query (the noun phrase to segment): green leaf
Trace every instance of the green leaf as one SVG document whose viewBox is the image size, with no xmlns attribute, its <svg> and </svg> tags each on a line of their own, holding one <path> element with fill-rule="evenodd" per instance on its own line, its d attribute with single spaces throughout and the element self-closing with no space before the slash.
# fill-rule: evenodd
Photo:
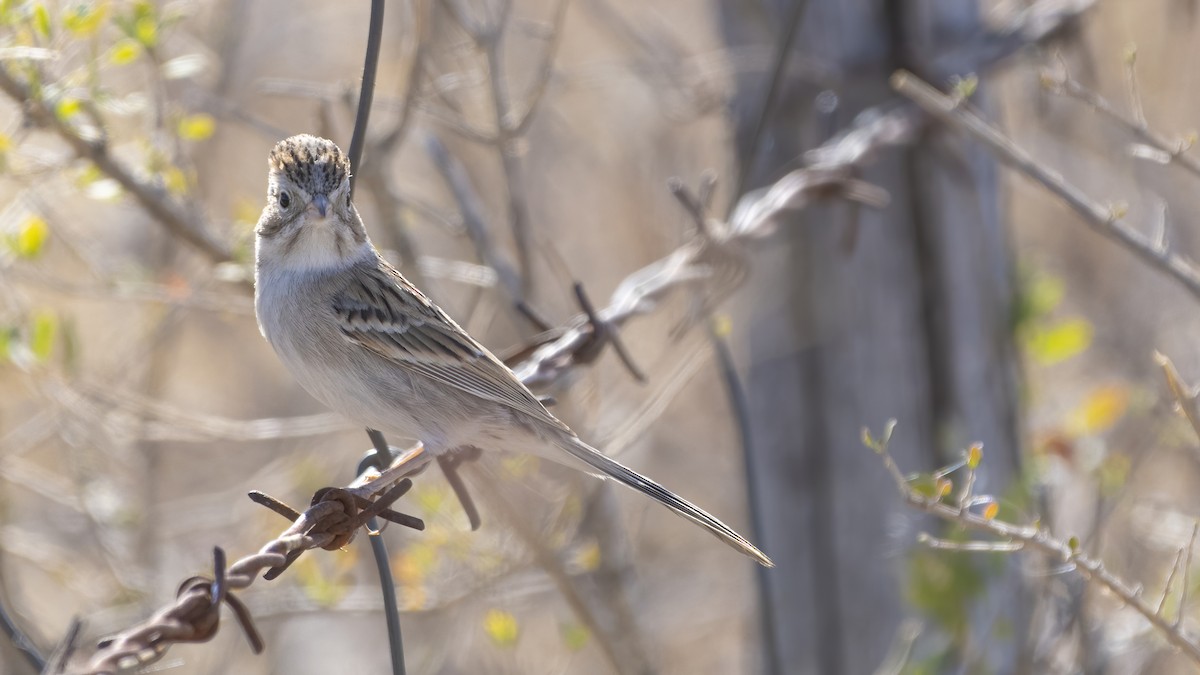
<svg viewBox="0 0 1200 675">
<path fill-rule="evenodd" d="M 565 622 L 560 625 L 560 631 L 563 642 L 570 651 L 578 651 L 587 645 L 590 638 L 590 633 L 586 627 L 576 622 Z"/>
<path fill-rule="evenodd" d="M 909 602 L 930 617 L 942 628 L 960 639 L 964 638 L 970 624 L 970 610 L 972 603 L 986 588 L 985 577 L 973 560 L 972 556 L 948 554 L 927 549 L 917 549 L 910 558 L 905 593 Z"/>
<path fill-rule="evenodd" d="M 39 363 L 44 363 L 49 360 L 53 350 L 58 329 L 58 318 L 50 311 L 43 310 L 35 313 L 32 318 L 30 333 L 30 348 Z"/>
<path fill-rule="evenodd" d="M 1016 331 L 1023 331 L 1029 326 L 1045 318 L 1060 304 L 1065 294 L 1065 286 L 1061 279 L 1043 272 L 1026 268 L 1019 268 L 1016 295 L 1012 310 L 1012 325 Z"/>
<path fill-rule="evenodd" d="M 18 338 L 19 332 L 17 328 L 12 326 L 0 327 L 0 359 L 7 360 L 11 357 L 11 344 Z"/>
<path fill-rule="evenodd" d="M 78 375 L 79 367 L 79 342 L 77 326 L 70 316 L 64 318 L 61 324 L 61 361 L 65 372 L 72 376 Z"/>
<path fill-rule="evenodd" d="M 941 480 L 930 474 L 923 473 L 911 478 L 908 482 L 911 489 L 918 495 L 926 499 L 932 499 L 939 498 L 942 489 Z"/>
<path fill-rule="evenodd" d="M 1069 359 L 1082 353 L 1091 345 L 1094 331 L 1093 325 L 1084 318 L 1072 318 L 1057 323 L 1045 328 L 1031 330 L 1025 340 L 1026 346 L 1032 358 L 1040 364 L 1047 366 L 1056 364 Z"/>
</svg>

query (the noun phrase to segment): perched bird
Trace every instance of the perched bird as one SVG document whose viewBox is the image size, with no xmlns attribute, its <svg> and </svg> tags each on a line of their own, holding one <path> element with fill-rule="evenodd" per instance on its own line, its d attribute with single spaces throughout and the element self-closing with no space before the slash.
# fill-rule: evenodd
<svg viewBox="0 0 1200 675">
<path fill-rule="evenodd" d="M 377 253 L 350 198 L 350 161 L 332 141 L 301 134 L 279 142 L 269 154 L 268 199 L 256 228 L 255 306 L 260 330 L 290 372 L 309 393 L 329 407 L 366 426 L 401 437 L 417 439 L 433 457 L 464 447 L 532 453 L 603 478 L 612 478 L 652 498 L 705 529 L 735 549 L 768 567 L 772 561 L 732 528 L 672 492 L 587 445 L 543 406 L 512 372 Z"/>
</svg>

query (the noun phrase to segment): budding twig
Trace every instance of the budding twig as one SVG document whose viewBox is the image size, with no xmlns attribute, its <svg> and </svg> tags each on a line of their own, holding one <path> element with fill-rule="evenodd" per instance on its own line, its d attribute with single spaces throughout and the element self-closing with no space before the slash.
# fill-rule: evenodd
<svg viewBox="0 0 1200 675">
<path fill-rule="evenodd" d="M 881 440 L 875 441 L 863 430 L 868 443 L 879 455 L 903 499 L 910 505 L 924 512 L 971 530 L 994 536 L 1001 541 L 966 544 L 941 541 L 925 535 L 920 541 L 936 548 L 963 550 L 1001 551 L 1034 550 L 1066 563 L 1086 580 L 1109 592 L 1140 614 L 1169 642 L 1200 666 L 1200 642 L 1177 621 L 1169 621 L 1161 614 L 1162 602 L 1154 608 L 1144 600 L 1140 591 L 1107 569 L 1101 561 L 1084 553 L 1074 540 L 1064 541 L 1055 538 L 1039 524 L 1019 525 L 973 512 L 968 508 L 945 502 L 940 495 L 928 496 L 917 491 L 909 480 L 903 475 L 888 451 L 888 440 L 895 423 L 891 421 Z"/>
</svg>

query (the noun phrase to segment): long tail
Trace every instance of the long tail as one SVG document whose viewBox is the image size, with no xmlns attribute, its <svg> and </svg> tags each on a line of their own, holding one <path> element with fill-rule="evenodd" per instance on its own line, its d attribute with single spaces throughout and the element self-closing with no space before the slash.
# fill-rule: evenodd
<svg viewBox="0 0 1200 675">
<path fill-rule="evenodd" d="M 774 567 L 773 562 L 745 538 L 713 516 L 650 479 L 628 468 L 574 437 L 563 437 L 558 445 L 574 457 L 596 470 L 601 477 L 610 477 L 648 496 L 669 508 L 677 514 L 703 527 L 710 533 L 734 549 L 766 567 Z"/>
</svg>

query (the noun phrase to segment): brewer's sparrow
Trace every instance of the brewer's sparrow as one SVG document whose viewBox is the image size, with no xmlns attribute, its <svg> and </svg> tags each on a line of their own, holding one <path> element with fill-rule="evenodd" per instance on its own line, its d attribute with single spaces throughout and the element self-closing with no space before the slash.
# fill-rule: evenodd
<svg viewBox="0 0 1200 675">
<path fill-rule="evenodd" d="M 772 566 L 771 560 L 737 532 L 684 499 L 590 447 L 548 411 L 515 375 L 377 253 L 349 196 L 349 160 L 332 141 L 302 134 L 279 142 L 270 153 L 268 200 L 257 226 L 255 307 L 261 332 L 303 387 L 318 400 L 362 424 L 401 437 L 418 439 L 433 457 L 463 447 L 533 453 L 601 477 L 610 477 L 658 501 L 763 565 Z"/>
</svg>

